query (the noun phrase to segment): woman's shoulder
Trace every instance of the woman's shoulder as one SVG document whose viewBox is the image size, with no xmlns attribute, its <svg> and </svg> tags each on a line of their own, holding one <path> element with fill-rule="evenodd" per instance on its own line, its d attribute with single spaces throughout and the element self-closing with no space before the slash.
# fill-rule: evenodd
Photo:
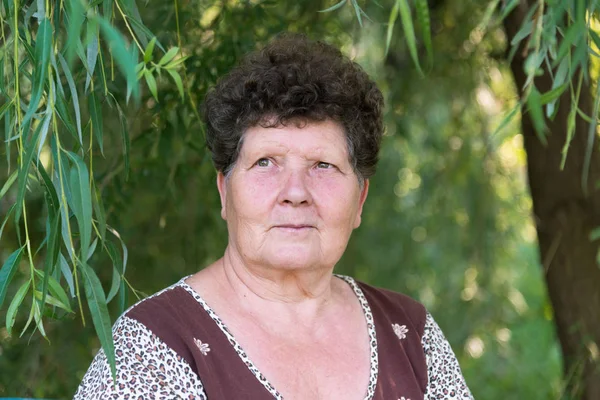
<svg viewBox="0 0 600 400">
<path fill-rule="evenodd" d="M 136 325 L 141 325 L 150 333 L 155 336 L 185 358 L 189 355 L 189 343 L 182 338 L 189 336 L 190 326 L 190 321 L 202 311 L 202 304 L 195 297 L 192 290 L 185 282 L 186 277 L 146 298 L 136 303 L 123 313 L 115 325 L 115 329 L 125 321 L 135 321 Z"/>
<path fill-rule="evenodd" d="M 185 326 L 178 322 L 177 310 L 185 305 L 187 295 L 181 284 L 182 280 L 136 303 L 118 318 L 113 327 L 114 357 L 116 372 L 116 382 L 112 377 L 110 364 L 104 350 L 100 349 L 78 388 L 75 399 L 136 398 L 192 398 L 205 399 L 202 383 L 195 372 L 193 358 L 189 356 L 189 345 L 181 341 L 185 334 Z"/>
</svg>

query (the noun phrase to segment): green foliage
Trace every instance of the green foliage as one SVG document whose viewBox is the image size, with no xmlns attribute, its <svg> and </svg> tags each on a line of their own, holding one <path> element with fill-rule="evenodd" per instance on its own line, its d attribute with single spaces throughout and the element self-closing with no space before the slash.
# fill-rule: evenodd
<svg viewBox="0 0 600 400">
<path fill-rule="evenodd" d="M 7 259 L 0 276 L 0 297 L 3 301 L 9 287 L 16 285 L 18 289 L 7 309 L 6 327 L 9 334 L 19 321 L 18 312 L 26 303 L 30 308 L 24 332 L 32 323 L 46 337 L 43 321 L 46 316 L 60 319 L 73 312 L 63 285 L 76 297 L 81 319 L 85 321 L 79 283 L 82 277 L 95 328 L 109 359 L 114 360 L 106 296 L 94 270 L 88 262 L 97 249 L 104 252 L 112 243 L 106 239 L 106 211 L 95 187 L 94 153 L 96 148 L 104 155 L 105 143 L 110 141 L 110 132 L 104 123 L 107 113 L 117 111 L 121 122 L 126 119 L 121 107 L 131 95 L 138 101 L 140 96 L 136 67 L 141 44 L 148 44 L 149 31 L 144 25 L 134 2 L 105 0 L 93 2 L 68 1 L 63 4 L 40 1 L 3 2 L 0 8 L 2 31 L 0 96 L 7 164 L 10 173 L 12 157 L 16 158 L 16 167 L 2 186 L 0 199 L 8 201 L 8 212 L 2 215 L 2 233 L 12 215 L 18 249 Z M 168 69 L 183 93 L 181 78 L 177 72 L 185 58 L 176 58 L 180 50 L 174 46 L 163 58 L 162 68 Z M 123 274 L 118 273 L 113 284 L 109 301 L 119 292 L 127 292 Z M 130 140 L 125 122 L 121 130 L 124 158 L 128 161 Z M 31 205 L 31 196 L 41 194 L 45 208 L 44 217 Z M 129 33 L 133 46 L 116 27 L 120 22 L 114 16 L 119 16 Z M 27 260 L 28 269 L 17 275 L 22 257 Z M 127 94 L 112 89 L 120 82 L 127 85 Z M 146 48 L 145 58 L 152 58 L 156 42 Z M 37 238 L 38 225 L 46 228 L 43 237 Z M 151 90 L 156 94 L 156 82 L 148 81 Z M 122 79 L 114 75 L 114 65 L 122 73 Z M 87 109 L 82 107 L 80 99 L 87 99 Z M 11 248 L 4 239 L 2 248 Z M 126 293 L 120 293 L 121 300 L 126 299 Z M 162 45 L 156 46 L 164 53 Z"/>
<path fill-rule="evenodd" d="M 519 91 L 525 92 L 526 112 L 532 116 L 541 141 L 546 135 L 544 118 L 556 115 L 563 94 L 579 99 L 594 49 L 587 44 L 600 42 L 590 23 L 596 19 L 595 2 L 586 2 L 589 11 L 583 13 L 579 2 L 538 2 L 510 45 L 512 54 L 527 52 L 527 86 L 513 89 L 504 61 L 497 61 L 505 43 L 499 24 L 519 2 L 447 1 L 429 10 L 426 1 L 389 0 L 380 5 L 370 1 L 242 2 L 150 3 L 140 11 L 133 0 L 92 2 L 66 1 L 62 10 L 57 4 L 34 1 L 2 4 L 3 41 L 0 51 L 0 104 L 7 169 L 0 169 L 3 184 L 0 190 L 1 241 L 0 300 L 7 298 L 6 331 L 0 331 L 0 370 L 11 367 L 12 374 L 0 374 L 0 394 L 45 397 L 70 397 L 99 347 L 114 361 L 110 323 L 133 302 L 206 265 L 221 255 L 228 238 L 214 184 L 215 174 L 206 151 L 198 108 L 206 91 L 247 52 L 258 47 L 282 30 L 301 31 L 338 45 L 358 59 L 385 90 L 387 131 L 378 174 L 373 178 L 361 228 L 354 235 L 339 268 L 365 281 L 405 292 L 425 303 L 450 337 L 476 398 L 548 398 L 556 396 L 560 383 L 560 357 L 553 330 L 550 308 L 540 275 L 522 169 L 524 162 L 515 122 L 522 104 L 515 100 Z M 13 331 L 25 332 L 32 323 L 36 331 L 53 340 L 51 348 L 40 340 L 18 340 Z M 541 65 L 554 66 L 552 88 L 535 87 Z M 563 158 L 567 157 L 578 110 L 572 109 Z M 57 367 L 55 360 L 68 355 L 68 361 Z M 28 23 L 36 11 L 40 22 Z M 394 27 L 399 16 L 402 29 Z"/>
</svg>

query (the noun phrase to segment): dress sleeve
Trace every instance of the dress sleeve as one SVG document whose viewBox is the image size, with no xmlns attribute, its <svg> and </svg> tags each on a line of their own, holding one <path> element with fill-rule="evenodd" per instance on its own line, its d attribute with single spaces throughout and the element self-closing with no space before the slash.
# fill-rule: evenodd
<svg viewBox="0 0 600 400">
<path fill-rule="evenodd" d="M 113 329 L 113 335 L 115 346 L 116 370 L 116 385 L 113 380 L 106 356 L 102 348 L 97 354 L 82 381 L 74 397 L 75 400 L 118 399 L 174 399 L 203 400 L 207 399 L 200 380 L 187 363 L 147 328 L 136 320 L 123 316 L 116 323 Z"/>
<path fill-rule="evenodd" d="M 461 372 L 459 364 L 451 347 L 441 330 L 431 315 L 427 313 L 422 342 L 428 370 L 428 382 L 425 395 L 425 400 L 452 399 L 474 399 L 467 385 Z"/>
</svg>

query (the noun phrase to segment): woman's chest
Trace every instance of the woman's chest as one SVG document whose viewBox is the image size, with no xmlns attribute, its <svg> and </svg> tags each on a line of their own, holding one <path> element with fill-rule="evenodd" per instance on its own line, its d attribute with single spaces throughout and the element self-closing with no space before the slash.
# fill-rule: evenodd
<svg viewBox="0 0 600 400">
<path fill-rule="evenodd" d="M 328 399 L 337 398 L 363 400 L 368 389 L 372 361 L 370 356 L 369 343 L 366 337 L 361 340 L 351 334 L 344 337 L 331 337 L 326 340 L 322 339 L 315 343 L 305 341 L 301 344 L 294 344 L 279 340 L 268 336 L 262 337 L 255 335 L 252 339 L 253 345 L 248 344 L 244 347 L 254 362 L 256 366 L 286 400 L 303 399 Z"/>
</svg>

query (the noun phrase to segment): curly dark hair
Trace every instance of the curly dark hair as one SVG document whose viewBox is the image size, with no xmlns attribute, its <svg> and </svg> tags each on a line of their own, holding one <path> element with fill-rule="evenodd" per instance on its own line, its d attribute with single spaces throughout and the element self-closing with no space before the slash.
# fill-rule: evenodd
<svg viewBox="0 0 600 400">
<path fill-rule="evenodd" d="M 207 93 L 203 108 L 207 131 L 207 143 L 217 170 L 227 175 L 235 165 L 243 140 L 243 133 L 252 126 L 275 127 L 289 123 L 334 120 L 342 125 L 346 135 L 351 164 L 361 182 L 374 174 L 383 130 L 382 114 L 383 97 L 376 85 L 358 64 L 346 57 L 336 48 L 323 42 L 314 42 L 299 34 L 286 34 L 276 38 L 261 50 L 248 54 L 238 66 L 220 80 L 214 88 Z"/>
</svg>

